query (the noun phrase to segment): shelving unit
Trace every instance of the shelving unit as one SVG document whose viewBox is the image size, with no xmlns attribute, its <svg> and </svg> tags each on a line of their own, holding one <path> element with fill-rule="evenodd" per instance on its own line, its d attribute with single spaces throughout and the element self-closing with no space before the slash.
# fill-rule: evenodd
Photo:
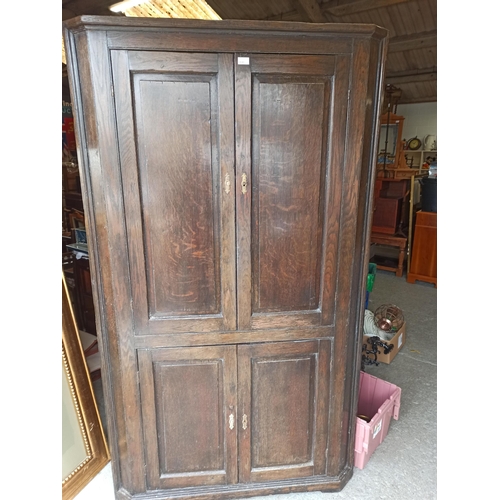
<svg viewBox="0 0 500 500">
<path fill-rule="evenodd" d="M 85 229 L 85 219 L 78 165 L 75 157 L 74 161 L 62 161 L 62 206 L 63 210 L 62 217 L 62 237 L 63 267 L 67 278 L 68 288 L 76 321 L 79 329 L 96 336 L 95 314 L 91 285 L 91 277 L 87 251 L 77 247 L 75 237 L 75 229 Z M 75 257 L 78 252 L 79 258 Z"/>
<path fill-rule="evenodd" d="M 428 169 L 428 165 L 426 168 L 425 164 L 428 158 L 430 158 L 433 160 L 437 160 L 437 150 L 403 150 L 403 155 L 406 161 L 406 165 L 410 168 L 415 169 L 415 173 L 425 173 Z"/>
</svg>

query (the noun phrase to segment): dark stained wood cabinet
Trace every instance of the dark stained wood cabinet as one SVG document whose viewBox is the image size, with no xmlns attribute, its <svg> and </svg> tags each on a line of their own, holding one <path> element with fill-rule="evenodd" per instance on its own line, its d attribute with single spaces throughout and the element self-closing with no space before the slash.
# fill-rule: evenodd
<svg viewBox="0 0 500 500">
<path fill-rule="evenodd" d="M 233 498 L 296 491 L 339 491 L 352 475 L 362 327 L 377 146 L 377 128 L 388 32 L 375 26 L 127 18 L 83 17 L 65 22 L 65 41 L 75 118 L 98 333 L 103 359 L 102 368 L 116 498 Z"/>
</svg>

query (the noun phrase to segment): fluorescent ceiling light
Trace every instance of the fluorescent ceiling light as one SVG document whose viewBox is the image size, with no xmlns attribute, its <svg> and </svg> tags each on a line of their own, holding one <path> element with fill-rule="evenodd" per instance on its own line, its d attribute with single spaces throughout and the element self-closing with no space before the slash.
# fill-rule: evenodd
<svg viewBox="0 0 500 500">
<path fill-rule="evenodd" d="M 126 0 L 109 7 L 114 12 L 121 13 L 128 17 L 179 18 L 206 19 L 221 20 L 220 16 L 207 4 L 205 0 Z"/>
</svg>

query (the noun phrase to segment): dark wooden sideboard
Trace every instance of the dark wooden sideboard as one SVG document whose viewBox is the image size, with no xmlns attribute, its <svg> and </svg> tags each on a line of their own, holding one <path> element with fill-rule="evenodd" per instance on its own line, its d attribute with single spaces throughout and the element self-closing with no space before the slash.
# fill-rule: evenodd
<svg viewBox="0 0 500 500">
<path fill-rule="evenodd" d="M 387 31 L 372 25 L 177 20 L 110 17 L 84 17 L 66 21 L 64 32 L 76 127 L 93 286 L 116 498 L 184 498 L 225 499 L 299 491 L 339 491 L 352 475 L 361 344 L 378 128 Z"/>
</svg>

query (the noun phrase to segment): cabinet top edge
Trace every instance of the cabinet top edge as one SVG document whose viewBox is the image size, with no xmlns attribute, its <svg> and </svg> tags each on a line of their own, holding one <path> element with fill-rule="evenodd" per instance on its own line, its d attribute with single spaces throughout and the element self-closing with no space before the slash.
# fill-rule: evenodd
<svg viewBox="0 0 500 500">
<path fill-rule="evenodd" d="M 376 38 L 387 38 L 389 34 L 388 30 L 374 24 L 340 23 L 315 23 L 282 21 L 246 20 L 211 20 L 164 18 L 148 18 L 117 16 L 101 16 L 83 15 L 64 21 L 63 28 L 72 31 L 78 31 L 84 29 L 101 29 L 105 30 L 112 29 L 124 30 L 131 29 L 155 30 L 165 28 L 173 28 L 219 30 L 252 31 L 268 31 L 291 32 L 296 35 L 311 33 L 320 34 L 359 35 L 372 36 Z"/>
</svg>

